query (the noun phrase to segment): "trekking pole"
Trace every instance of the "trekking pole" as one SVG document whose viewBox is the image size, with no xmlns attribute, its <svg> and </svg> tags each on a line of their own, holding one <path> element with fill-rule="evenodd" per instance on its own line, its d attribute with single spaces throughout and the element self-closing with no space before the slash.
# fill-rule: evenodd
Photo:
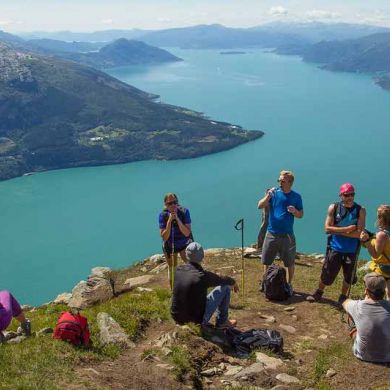
<svg viewBox="0 0 390 390">
<path fill-rule="evenodd" d="M 242 298 L 244 301 L 245 297 L 245 273 L 244 254 L 244 219 L 240 219 L 234 226 L 236 230 L 241 230 L 241 266 L 242 270 L 241 274 L 241 278 Z"/>
<path fill-rule="evenodd" d="M 172 291 L 173 289 L 174 283 L 175 261 L 175 255 L 174 248 L 175 250 L 174 239 L 174 225 L 172 221 L 171 231 L 172 243 L 171 261 L 170 270 L 170 285 Z"/>
</svg>

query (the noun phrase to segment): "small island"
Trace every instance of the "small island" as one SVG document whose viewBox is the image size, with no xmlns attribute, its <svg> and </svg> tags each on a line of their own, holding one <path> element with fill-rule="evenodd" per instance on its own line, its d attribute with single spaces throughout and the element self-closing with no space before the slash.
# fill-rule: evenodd
<svg viewBox="0 0 390 390">
<path fill-rule="evenodd" d="M 246 54 L 246 52 L 244 51 L 224 51 L 219 53 L 222 55 L 239 55 Z"/>
</svg>

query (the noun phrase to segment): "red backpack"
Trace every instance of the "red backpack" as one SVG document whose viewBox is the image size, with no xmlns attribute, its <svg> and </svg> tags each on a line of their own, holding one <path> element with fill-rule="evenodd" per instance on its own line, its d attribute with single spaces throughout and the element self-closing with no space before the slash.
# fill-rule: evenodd
<svg viewBox="0 0 390 390">
<path fill-rule="evenodd" d="M 88 326 L 88 322 L 87 318 L 79 314 L 74 314 L 70 312 L 63 312 L 59 317 L 53 334 L 53 338 L 61 340 L 66 341 L 76 346 L 85 345 L 90 345 L 90 334 Z"/>
</svg>

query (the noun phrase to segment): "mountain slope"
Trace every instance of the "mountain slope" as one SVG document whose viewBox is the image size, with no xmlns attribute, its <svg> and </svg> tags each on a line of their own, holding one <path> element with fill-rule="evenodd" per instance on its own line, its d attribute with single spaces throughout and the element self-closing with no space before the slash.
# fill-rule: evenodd
<svg viewBox="0 0 390 390">
<path fill-rule="evenodd" d="M 148 159 L 173 159 L 193 157 L 228 149 L 245 142 L 261 137 L 263 133 L 258 131 L 246 132 L 239 127 L 219 122 L 211 122 L 199 114 L 183 108 L 156 103 L 153 96 L 121 82 L 99 71 L 60 59 L 20 52 L 0 43 L 0 180 L 21 175 L 26 172 L 69 167 L 117 163 Z"/>
</svg>

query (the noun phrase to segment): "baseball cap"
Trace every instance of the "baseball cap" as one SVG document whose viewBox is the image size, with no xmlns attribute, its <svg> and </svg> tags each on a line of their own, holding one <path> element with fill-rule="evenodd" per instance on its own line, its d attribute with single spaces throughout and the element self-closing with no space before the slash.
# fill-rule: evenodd
<svg viewBox="0 0 390 390">
<path fill-rule="evenodd" d="M 185 251 L 186 257 L 187 258 L 189 262 L 200 263 L 201 263 L 204 257 L 204 251 L 201 245 L 197 242 L 192 242 L 187 246 Z"/>
<path fill-rule="evenodd" d="M 373 272 L 366 274 L 364 277 L 365 286 L 369 291 L 375 295 L 380 295 L 385 291 L 386 287 L 386 282 L 385 278 L 381 275 L 376 273 L 377 272 Z"/>
<path fill-rule="evenodd" d="M 346 193 L 351 193 L 355 192 L 354 186 L 352 184 L 348 183 L 345 183 L 340 186 L 339 193 L 340 195 Z"/>
</svg>

